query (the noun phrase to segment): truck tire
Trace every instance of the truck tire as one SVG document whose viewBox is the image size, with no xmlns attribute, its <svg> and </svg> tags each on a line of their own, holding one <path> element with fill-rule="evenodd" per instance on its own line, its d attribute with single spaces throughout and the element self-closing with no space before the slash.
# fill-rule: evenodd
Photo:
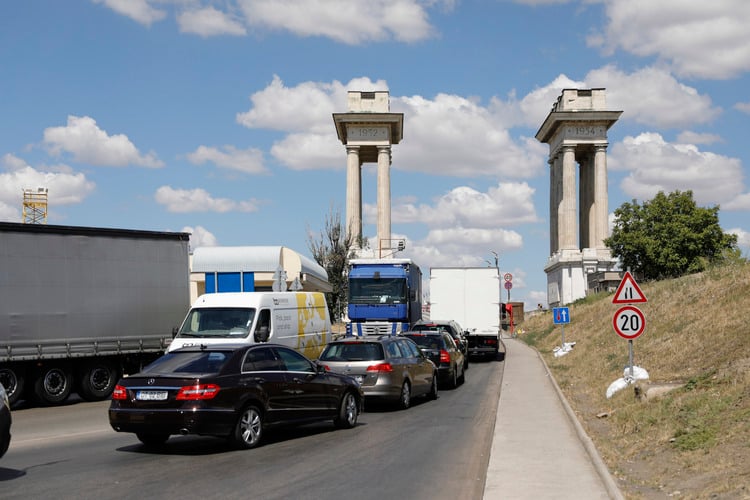
<svg viewBox="0 0 750 500">
<path fill-rule="evenodd" d="M 34 395 L 38 403 L 45 405 L 54 405 L 65 401 L 71 392 L 72 378 L 71 372 L 67 367 L 60 365 L 49 365 L 41 368 L 35 380 L 34 387 Z"/>
<path fill-rule="evenodd" d="M 108 398 L 111 394 L 120 377 L 120 370 L 114 363 L 108 360 L 95 360 L 85 364 L 79 375 L 78 386 L 78 393 L 85 401 L 99 401 Z"/>
<path fill-rule="evenodd" d="M 0 382 L 4 387 L 11 405 L 20 399 L 24 391 L 25 385 L 25 371 L 23 367 L 13 364 L 0 368 Z"/>
</svg>

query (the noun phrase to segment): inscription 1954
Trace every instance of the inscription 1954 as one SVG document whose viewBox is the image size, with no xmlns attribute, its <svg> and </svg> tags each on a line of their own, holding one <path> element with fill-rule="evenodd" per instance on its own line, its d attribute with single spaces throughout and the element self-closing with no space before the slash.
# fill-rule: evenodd
<svg viewBox="0 0 750 500">
<path fill-rule="evenodd" d="M 604 136 L 605 132 L 604 127 L 600 126 L 586 125 L 580 125 L 576 126 L 568 126 L 568 134 L 574 136 L 592 137 L 599 136 Z"/>
</svg>

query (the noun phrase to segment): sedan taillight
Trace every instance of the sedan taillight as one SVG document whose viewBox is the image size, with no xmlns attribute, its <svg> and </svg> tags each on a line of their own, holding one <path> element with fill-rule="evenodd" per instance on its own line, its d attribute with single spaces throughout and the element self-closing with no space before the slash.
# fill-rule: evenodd
<svg viewBox="0 0 750 500">
<path fill-rule="evenodd" d="M 123 400 L 127 399 L 127 390 L 124 386 L 118 385 L 116 385 L 113 391 L 112 395 L 112 399 L 115 400 Z"/>
<path fill-rule="evenodd" d="M 205 400 L 214 398 L 218 394 L 220 387 L 214 384 L 198 384 L 200 385 L 187 386 L 181 387 L 176 396 L 176 400 Z"/>
<path fill-rule="evenodd" d="M 370 365 L 367 369 L 368 372 L 392 372 L 393 368 L 391 364 L 389 363 L 381 363 L 374 365 Z"/>
<path fill-rule="evenodd" d="M 451 357 L 450 359 L 450 355 L 445 349 L 441 349 L 440 352 L 440 362 L 443 363 L 450 363 Z"/>
</svg>

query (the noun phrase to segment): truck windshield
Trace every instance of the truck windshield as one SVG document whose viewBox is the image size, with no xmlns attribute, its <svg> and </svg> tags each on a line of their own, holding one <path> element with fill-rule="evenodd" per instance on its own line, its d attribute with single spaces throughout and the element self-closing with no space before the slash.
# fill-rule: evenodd
<svg viewBox="0 0 750 500">
<path fill-rule="evenodd" d="M 182 337 L 245 337 L 249 334 L 256 312 L 255 308 L 197 308 L 190 310 L 177 336 Z"/>
<path fill-rule="evenodd" d="M 356 278 L 349 281 L 349 304 L 398 304 L 407 302 L 406 290 L 407 290 L 405 278 Z"/>
</svg>

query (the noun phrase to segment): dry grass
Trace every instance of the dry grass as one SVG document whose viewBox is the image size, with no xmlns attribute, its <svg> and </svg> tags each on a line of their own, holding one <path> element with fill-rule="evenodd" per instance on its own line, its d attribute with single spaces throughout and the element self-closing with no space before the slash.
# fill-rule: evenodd
<svg viewBox="0 0 750 500">
<path fill-rule="evenodd" d="M 684 386 L 656 399 L 637 401 L 632 387 L 618 392 L 610 399 L 606 398 L 606 388 L 622 375 L 628 364 L 628 342 L 614 333 L 611 319 L 619 306 L 612 304 L 612 294 L 590 297 L 571 306 L 571 323 L 565 326 L 565 342 L 576 342 L 575 349 L 565 356 L 556 359 L 551 351 L 561 343 L 561 327 L 552 325 L 551 314 L 536 316 L 526 321 L 522 338 L 541 352 L 570 403 L 628 498 L 648 499 L 675 496 L 682 498 L 750 498 L 750 298 L 750 264 L 736 264 L 673 280 L 639 284 L 649 302 L 637 306 L 646 314 L 645 332 L 634 341 L 634 364 L 648 370 L 651 383 L 682 382 Z"/>
</svg>

